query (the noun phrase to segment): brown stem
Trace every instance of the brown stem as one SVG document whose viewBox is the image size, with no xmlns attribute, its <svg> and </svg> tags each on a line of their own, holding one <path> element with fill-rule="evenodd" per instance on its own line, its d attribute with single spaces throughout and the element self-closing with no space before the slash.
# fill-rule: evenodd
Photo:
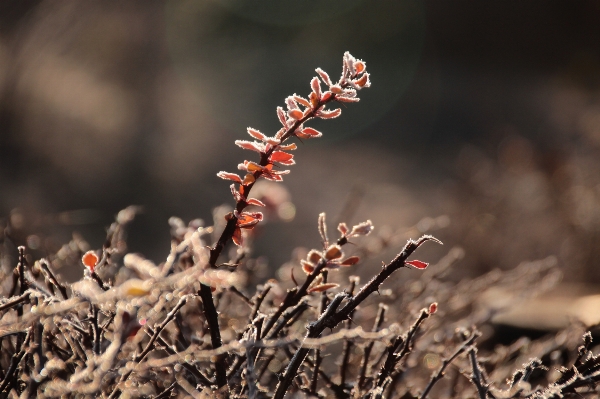
<svg viewBox="0 0 600 399">
<path fill-rule="evenodd" d="M 185 304 L 187 300 L 187 296 L 183 296 L 176 305 L 167 315 L 161 324 L 157 326 L 154 332 L 146 346 L 141 353 L 136 356 L 132 361 L 136 364 L 140 363 L 150 352 L 153 348 L 155 343 L 159 336 L 166 327 L 175 317 L 177 313 Z M 118 397 L 120 393 L 120 389 L 119 387 L 123 382 L 127 380 L 133 371 L 133 368 L 123 374 L 111 393 L 107 399 L 113 399 Z"/>
<path fill-rule="evenodd" d="M 310 390 L 310 394 L 316 395 L 318 380 L 320 366 L 322 361 L 321 352 L 320 348 L 316 348 L 314 351 L 314 363 L 313 372 Z M 318 316 L 322 314 L 326 308 L 328 300 L 327 293 L 322 291 L 321 296 L 321 300 L 319 304 L 317 312 Z M 322 282 L 327 284 L 328 272 L 329 271 L 325 270 L 322 273 Z M 323 231 L 322 235 L 326 241 L 326 233 Z"/>
<path fill-rule="evenodd" d="M 4 311 L 5 310 L 21 304 L 21 303 L 25 302 L 29 299 L 30 293 L 31 292 L 25 292 L 25 293 L 17 297 L 15 297 L 9 301 L 5 302 L 4 304 L 0 305 L 0 311 Z"/>
<path fill-rule="evenodd" d="M 446 369 L 452 362 L 455 359 L 462 353 L 467 350 L 468 347 L 474 343 L 474 341 L 482 334 L 478 331 L 474 330 L 469 337 L 463 344 L 459 346 L 451 356 L 442 360 L 442 364 L 438 370 L 432 374 L 431 378 L 419 399 L 425 399 L 433 387 L 435 383 L 441 379 L 444 375 L 444 372 Z"/>
<path fill-rule="evenodd" d="M 5 375 L 4 379 L 0 385 L 0 394 L 3 398 L 4 396 L 3 392 L 6 390 L 6 398 L 10 390 L 10 385 L 14 385 L 16 382 L 13 376 L 16 371 L 19 364 L 27 352 L 29 343 L 31 337 L 32 329 L 28 329 L 24 340 L 22 344 L 19 348 L 19 352 L 14 354 L 11 360 L 10 366 Z"/>
<path fill-rule="evenodd" d="M 363 387 L 365 382 L 365 378 L 369 361 L 370 354 L 374 345 L 374 340 L 367 345 L 364 351 L 364 355 L 363 360 L 361 365 L 361 369 L 359 379 L 357 385 L 358 390 Z M 382 325 L 385 318 L 385 313 L 387 309 L 386 305 L 380 303 L 379 308 L 372 331 L 374 332 L 378 332 Z"/>
<path fill-rule="evenodd" d="M 203 284 L 201 284 L 201 288 L 198 293 L 202 300 L 204 313 L 208 324 L 212 347 L 215 349 L 222 346 L 222 341 L 218 319 L 218 313 L 214 304 L 213 300 L 211 287 Z M 225 357 L 222 355 L 216 358 L 215 364 L 216 382 L 219 388 L 225 386 L 227 383 L 227 371 Z"/>
<path fill-rule="evenodd" d="M 405 336 L 398 336 L 394 342 L 388 348 L 388 355 L 385 362 L 380 371 L 377 386 L 383 386 L 386 379 L 391 376 L 399 362 L 411 351 L 413 338 L 422 322 L 431 315 L 426 309 L 423 309 L 418 318 L 409 329 Z M 398 353 L 395 351 L 402 345 L 402 350 Z"/>
<path fill-rule="evenodd" d="M 343 353 L 339 371 L 340 377 L 340 385 L 343 386 L 345 382 L 350 356 L 352 350 L 353 344 L 350 340 L 345 340 L 343 347 Z M 350 289 L 349 287 L 348 292 L 350 295 L 354 295 L 354 290 L 358 281 L 358 277 L 351 277 Z M 351 313 L 349 318 L 346 322 L 346 329 L 350 329 L 352 326 L 352 319 L 353 313 Z"/>
<path fill-rule="evenodd" d="M 210 386 L 211 384 L 210 380 L 203 374 L 193 365 L 184 360 L 180 364 L 194 376 L 199 384 L 203 386 Z M 156 342 L 170 355 L 174 355 L 178 352 L 170 346 L 162 337 L 158 336 Z M 147 327 L 147 333 L 150 337 L 154 336 L 155 332 L 151 327 Z"/>
</svg>

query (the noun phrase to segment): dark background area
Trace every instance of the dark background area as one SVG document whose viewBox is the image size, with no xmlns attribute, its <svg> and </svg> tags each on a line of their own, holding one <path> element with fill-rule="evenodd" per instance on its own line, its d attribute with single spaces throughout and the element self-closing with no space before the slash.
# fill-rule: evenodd
<svg viewBox="0 0 600 399">
<path fill-rule="evenodd" d="M 296 208 L 293 221 L 269 220 L 258 233 L 254 255 L 265 255 L 274 267 L 288 260 L 295 246 L 318 247 L 317 214 L 326 210 L 331 222 L 344 215 L 350 223 L 370 218 L 379 230 L 418 235 L 434 217 L 451 223 L 434 234 L 450 246 L 462 246 L 467 254 L 457 275 L 476 274 L 496 267 L 509 268 L 523 261 L 556 255 L 569 280 L 598 282 L 600 198 L 600 3 L 593 1 L 566 2 L 479 2 L 363 1 L 359 0 L 250 2 L 214 1 L 47 2 L 6 0 L 0 4 L 0 214 L 19 244 L 27 243 L 41 254 L 57 251 L 77 230 L 94 248 L 101 247 L 105 229 L 120 209 L 132 204 L 144 206 L 144 213 L 131 225 L 129 247 L 159 262 L 165 258 L 170 248 L 168 218 L 176 214 L 186 220 L 200 217 L 211 223 L 213 207 L 233 203 L 227 183 L 215 177 L 218 170 L 236 171 L 236 165 L 249 156 L 232 143 L 245 138 L 247 125 L 272 135 L 278 127 L 275 109 L 291 93 L 306 95 L 316 66 L 325 69 L 333 77 L 339 76 L 344 50 L 367 62 L 373 87 L 360 93 L 361 103 L 349 105 L 336 121 L 315 121 L 313 126 L 324 132 L 324 138 L 300 145 L 292 171 L 284 183 Z M 431 250 L 424 260 L 435 260 L 442 252 Z M 355 212 L 344 213 L 349 201 L 357 205 Z"/>
</svg>

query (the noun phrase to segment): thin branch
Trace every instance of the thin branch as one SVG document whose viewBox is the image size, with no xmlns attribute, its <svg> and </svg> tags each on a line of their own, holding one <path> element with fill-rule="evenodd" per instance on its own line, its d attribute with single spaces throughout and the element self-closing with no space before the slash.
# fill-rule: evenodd
<svg viewBox="0 0 600 399">
<path fill-rule="evenodd" d="M 211 339 L 211 344 L 214 349 L 220 348 L 222 345 L 222 341 L 218 319 L 218 314 L 213 300 L 211 287 L 202 283 L 198 294 L 202 300 L 203 310 L 208 326 Z M 225 386 L 227 383 L 227 370 L 224 356 L 218 356 L 215 361 L 215 367 L 216 381 L 219 388 Z"/>
<path fill-rule="evenodd" d="M 27 301 L 32 293 L 29 291 L 27 291 L 21 295 L 10 300 L 1 305 L 0 306 L 0 311 L 5 311 L 3 310 L 9 309 L 22 303 Z"/>
<path fill-rule="evenodd" d="M 50 281 L 60 292 L 63 299 L 68 299 L 67 291 L 65 287 L 61 284 L 60 284 L 58 280 L 52 271 L 49 262 L 45 259 L 40 259 L 38 264 L 39 264 L 41 268 L 45 275 L 46 279 Z"/>
<path fill-rule="evenodd" d="M 253 321 L 254 319 L 257 315 L 260 309 L 260 307 L 266 296 L 269 292 L 273 286 L 273 284 L 271 283 L 266 283 L 259 294 L 257 294 L 254 300 L 254 307 L 251 314 L 250 315 L 250 321 Z"/>
<path fill-rule="evenodd" d="M 435 384 L 442 378 L 447 367 L 461 354 L 465 351 L 474 343 L 477 338 L 481 336 L 481 332 L 474 329 L 471 334 L 455 351 L 451 356 L 442 360 L 442 364 L 438 370 L 432 374 L 431 378 L 420 397 L 420 399 L 425 399 Z"/>
<path fill-rule="evenodd" d="M 159 394 L 158 395 L 153 398 L 155 399 L 169 399 L 173 390 L 177 384 L 177 381 L 174 381 L 172 384 Z"/>
<path fill-rule="evenodd" d="M 199 384 L 205 386 L 209 386 L 212 384 L 211 381 L 194 366 L 186 361 L 180 364 L 193 375 L 196 379 Z M 174 350 L 162 337 L 158 336 L 156 340 L 158 344 L 162 346 L 162 349 L 166 351 L 169 355 L 177 355 L 177 351 Z M 155 331 L 151 327 L 147 327 L 147 332 L 151 337 L 155 335 Z"/>
<path fill-rule="evenodd" d="M 187 296 L 183 296 L 172 310 L 167 315 L 161 324 L 157 326 L 155 331 L 146 346 L 141 353 L 134 357 L 133 361 L 134 365 L 127 371 L 123 373 L 119 381 L 115 386 L 112 392 L 107 399 L 113 399 L 118 397 L 120 393 L 120 385 L 129 378 L 134 369 L 136 364 L 139 364 L 153 348 L 155 342 L 160 334 L 175 317 L 177 313 L 185 304 L 187 300 Z"/>
<path fill-rule="evenodd" d="M 482 377 L 482 372 L 479 365 L 476 354 L 477 354 L 477 349 L 473 346 L 469 351 L 469 357 L 471 362 L 472 368 L 472 377 L 471 379 L 477 389 L 480 399 L 488 399 L 488 388 L 483 384 Z"/>
<path fill-rule="evenodd" d="M 407 333 L 397 337 L 388 347 L 388 355 L 384 364 L 381 368 L 376 386 L 379 387 L 383 387 L 385 381 L 390 377 L 391 377 L 397 365 L 412 349 L 412 345 L 414 337 L 418 329 L 424 320 L 428 318 L 430 314 L 427 309 L 422 309 L 420 315 L 410 328 Z M 402 348 L 398 354 L 396 351 L 402 344 Z"/>
<path fill-rule="evenodd" d="M 29 343 L 30 342 L 32 329 L 30 327 L 27 331 L 25 338 L 20 348 L 19 352 L 14 354 L 9 367 L 0 386 L 0 394 L 4 395 L 3 393 L 6 389 L 7 395 L 10 390 L 10 385 L 14 384 L 13 376 L 17 369 L 19 364 L 27 352 Z"/>
<path fill-rule="evenodd" d="M 343 349 L 342 360 L 340 364 L 339 372 L 340 376 L 340 385 L 343 386 L 345 382 L 350 356 L 352 350 L 353 344 L 350 340 L 345 340 L 343 345 Z M 353 275 L 350 279 L 350 286 L 347 292 L 351 295 L 354 295 L 354 291 L 357 283 L 359 282 L 359 278 Z M 350 329 L 352 327 L 352 323 L 353 311 L 350 315 L 348 320 L 346 320 L 346 329 Z"/>
<path fill-rule="evenodd" d="M 283 376 L 277 385 L 274 399 L 282 399 L 287 391 L 288 387 L 296 376 L 299 368 L 302 364 L 310 349 L 309 347 L 301 346 L 296 352 L 287 367 Z M 308 328 L 308 332 L 305 338 L 318 338 L 325 327 L 323 321 L 334 313 L 340 305 L 343 300 L 349 296 L 345 293 L 339 293 L 334 298 L 327 309 L 315 323 L 311 323 Z"/>
<path fill-rule="evenodd" d="M 310 393 L 316 396 L 318 380 L 320 366 L 322 361 L 321 352 L 320 348 L 314 348 L 314 364 L 312 378 L 310 388 Z M 326 214 L 322 213 L 319 218 L 319 227 L 323 241 L 324 248 L 328 246 L 327 231 L 325 221 L 325 215 Z M 328 299 L 326 291 L 321 293 L 321 299 L 317 311 L 317 315 L 319 316 L 323 313 L 326 308 Z M 322 281 L 324 284 L 327 283 L 328 271 L 324 270 L 322 273 Z"/>
<path fill-rule="evenodd" d="M 370 354 L 374 345 L 374 341 L 371 342 L 365 347 L 363 360 L 361 365 L 361 369 L 357 385 L 357 389 L 363 388 L 365 381 L 365 377 L 367 370 Z M 384 321 L 385 315 L 386 310 L 388 309 L 387 305 L 380 303 L 378 311 L 372 331 L 375 332 L 379 331 Z"/>
</svg>

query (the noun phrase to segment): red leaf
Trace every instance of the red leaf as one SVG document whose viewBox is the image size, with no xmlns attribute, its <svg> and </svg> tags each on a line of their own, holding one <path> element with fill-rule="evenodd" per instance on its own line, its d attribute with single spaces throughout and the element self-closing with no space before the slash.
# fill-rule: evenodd
<svg viewBox="0 0 600 399">
<path fill-rule="evenodd" d="M 293 119 L 298 120 L 302 118 L 303 116 L 303 112 L 298 109 L 292 109 L 288 111 L 288 116 L 292 118 Z"/>
<path fill-rule="evenodd" d="M 257 206 L 264 207 L 266 206 L 264 203 L 259 200 L 254 198 L 251 198 L 247 200 L 247 204 Z"/>
<path fill-rule="evenodd" d="M 284 127 L 287 127 L 287 122 L 285 114 L 285 112 L 282 107 L 277 107 L 277 115 L 280 122 Z"/>
<path fill-rule="evenodd" d="M 94 251 L 87 251 L 82 257 L 82 263 L 89 268 L 91 272 L 94 272 L 94 270 L 99 261 L 98 257 Z"/>
<path fill-rule="evenodd" d="M 248 185 L 254 183 L 256 179 L 252 173 L 247 173 L 249 174 L 246 174 L 242 183 L 242 184 L 247 186 Z"/>
<path fill-rule="evenodd" d="M 330 91 L 325 91 L 327 92 L 323 93 L 321 100 L 322 102 L 326 102 L 330 100 L 330 99 L 333 95 L 334 94 Z"/>
<path fill-rule="evenodd" d="M 357 62 L 355 62 L 354 67 L 356 71 L 357 74 L 359 74 L 363 72 L 366 68 L 365 62 L 357 60 Z"/>
<path fill-rule="evenodd" d="M 292 144 L 280 145 L 279 148 L 281 150 L 289 151 L 297 149 L 297 145 L 294 143 L 290 143 Z"/>
<path fill-rule="evenodd" d="M 264 168 L 256 163 L 251 161 L 244 161 L 244 163 L 248 172 L 264 171 L 263 170 Z"/>
<path fill-rule="evenodd" d="M 236 201 L 237 202 L 238 202 L 243 199 L 243 197 L 236 189 L 234 184 L 231 184 L 230 188 L 233 196 Z"/>
<path fill-rule="evenodd" d="M 435 314 L 437 312 L 438 306 L 437 302 L 432 302 L 434 303 L 431 303 L 428 309 L 428 313 L 431 314 Z"/>
<path fill-rule="evenodd" d="M 320 261 L 322 257 L 322 256 L 319 252 L 315 250 L 311 250 L 308 254 L 307 257 L 308 261 L 312 263 L 316 263 Z"/>
<path fill-rule="evenodd" d="M 294 99 L 299 103 L 306 107 L 310 107 L 311 106 L 308 100 L 296 94 L 294 94 Z"/>
<path fill-rule="evenodd" d="M 324 257 L 328 260 L 332 260 L 341 258 L 343 255 L 343 253 L 340 246 L 338 245 L 331 245 L 326 251 L 324 255 Z"/>
<path fill-rule="evenodd" d="M 238 146 L 244 149 L 255 151 L 260 153 L 264 151 L 265 150 L 264 145 L 256 142 L 252 142 L 243 140 L 236 140 L 235 143 Z"/>
<path fill-rule="evenodd" d="M 304 260 L 301 260 L 301 262 L 303 270 L 307 275 L 313 272 L 315 268 L 313 264 Z"/>
<path fill-rule="evenodd" d="M 294 164 L 293 157 L 295 157 L 291 154 L 281 151 L 274 151 L 268 159 L 272 162 L 277 162 L 285 165 L 289 165 Z"/>
<path fill-rule="evenodd" d="M 351 256 L 340 263 L 341 266 L 351 266 L 359 262 L 360 260 L 360 258 L 356 256 Z"/>
<path fill-rule="evenodd" d="M 242 246 L 243 241 L 242 238 L 242 233 L 240 228 L 238 227 L 236 227 L 232 236 L 232 239 L 234 243 L 238 246 Z"/>
<path fill-rule="evenodd" d="M 336 96 L 336 101 L 340 102 L 351 103 L 359 102 L 360 100 L 359 98 L 351 97 L 338 96 L 337 98 Z"/>
<path fill-rule="evenodd" d="M 302 129 L 301 133 L 309 137 L 310 138 L 317 138 L 322 136 L 322 133 L 312 128 L 309 127 Z"/>
<path fill-rule="evenodd" d="M 241 184 L 242 183 L 242 179 L 236 174 L 223 171 L 220 172 L 216 175 L 221 178 L 226 180 L 230 180 Z"/>
<path fill-rule="evenodd" d="M 238 227 L 243 228 L 247 228 L 255 226 L 259 222 L 263 219 L 263 214 L 260 212 L 243 212 L 237 216 L 238 221 L 237 223 Z"/>
<path fill-rule="evenodd" d="M 318 292 L 322 292 L 332 288 L 335 288 L 339 286 L 339 284 L 331 283 L 327 283 L 325 284 L 321 284 L 308 289 L 307 292 L 309 293 Z"/>
<path fill-rule="evenodd" d="M 339 117 L 341 114 L 341 109 L 337 108 L 339 109 L 329 110 L 324 110 L 318 111 L 316 116 L 321 118 L 324 119 L 330 119 Z"/>
<path fill-rule="evenodd" d="M 316 77 L 314 77 L 311 81 L 311 86 L 312 90 L 316 95 L 319 98 L 319 100 L 322 94 L 321 93 L 320 80 Z"/>
<path fill-rule="evenodd" d="M 331 86 L 332 86 L 332 82 L 328 74 L 320 68 L 317 68 L 316 71 L 324 82 L 325 82 L 326 85 Z"/>
<path fill-rule="evenodd" d="M 247 130 L 250 136 L 259 140 L 264 140 L 266 136 L 264 134 L 257 130 L 250 127 L 248 127 Z"/>
<path fill-rule="evenodd" d="M 421 270 L 427 268 L 428 265 L 429 264 L 418 260 L 413 260 L 411 261 L 406 261 L 405 264 L 407 264 Z"/>
<path fill-rule="evenodd" d="M 369 75 L 368 73 L 364 73 L 361 78 L 353 82 L 357 85 L 360 88 L 366 87 L 370 87 Z"/>
</svg>

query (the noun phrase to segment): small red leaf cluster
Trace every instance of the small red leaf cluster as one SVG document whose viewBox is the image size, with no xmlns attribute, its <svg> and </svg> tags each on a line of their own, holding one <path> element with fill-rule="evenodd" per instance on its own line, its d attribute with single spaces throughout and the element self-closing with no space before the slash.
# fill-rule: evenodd
<svg viewBox="0 0 600 399">
<path fill-rule="evenodd" d="M 234 211 L 226 215 L 226 220 L 230 221 L 229 220 L 236 217 L 236 227 L 233 234 L 232 239 L 236 245 L 241 246 L 243 242 L 242 233 L 242 229 L 246 229 L 250 230 L 254 228 L 263 218 L 263 214 L 260 212 L 240 212 Z M 260 203 L 260 201 L 253 199 L 252 200 Z"/>
</svg>

